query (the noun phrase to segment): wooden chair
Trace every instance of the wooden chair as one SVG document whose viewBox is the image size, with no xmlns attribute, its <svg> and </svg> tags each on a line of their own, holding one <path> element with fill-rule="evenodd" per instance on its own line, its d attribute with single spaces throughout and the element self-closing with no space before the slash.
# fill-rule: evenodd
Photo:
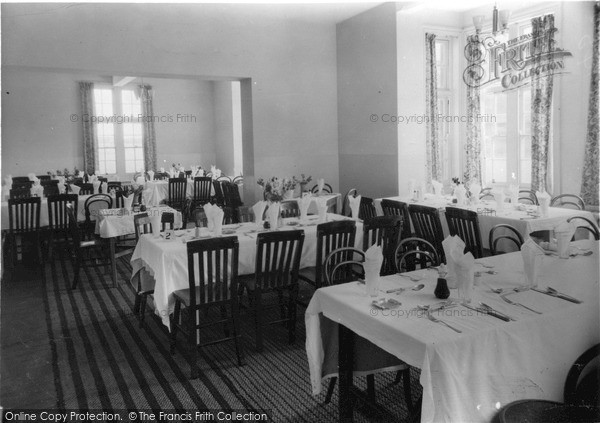
<svg viewBox="0 0 600 423">
<path fill-rule="evenodd" d="M 47 179 L 49 180 L 41 180 L 41 184 L 43 188 L 43 197 L 47 197 L 51 195 L 57 195 L 61 192 L 59 192 L 58 184 L 58 180 L 51 180 Z"/>
<path fill-rule="evenodd" d="M 322 190 L 322 193 L 333 193 L 333 190 L 330 184 L 326 183 L 325 183 Z M 311 189 L 311 191 L 314 195 L 314 193 L 318 193 L 318 184 L 315 184 Z"/>
<path fill-rule="evenodd" d="M 161 215 L 161 231 L 166 231 L 164 230 L 170 229 L 174 229 L 175 223 L 175 214 L 171 212 L 163 212 Z M 167 229 L 167 225 L 169 225 L 169 226 Z"/>
<path fill-rule="evenodd" d="M 192 205 L 196 208 L 202 206 L 210 202 L 211 198 L 211 194 L 212 182 L 211 178 L 207 177 L 195 177 L 194 179 Z"/>
<path fill-rule="evenodd" d="M 45 175 L 39 175 L 35 176 L 40 180 L 40 182 L 43 186 L 43 182 L 52 180 L 51 176 L 47 174 Z"/>
<path fill-rule="evenodd" d="M 30 188 L 11 188 L 9 194 L 9 198 L 12 199 L 17 199 L 30 198 L 31 196 L 31 192 Z"/>
<path fill-rule="evenodd" d="M 223 193 L 224 201 L 224 205 L 231 208 L 236 209 L 243 205 L 239 192 L 238 185 L 231 182 L 225 182 L 221 181 L 221 185 Z"/>
<path fill-rule="evenodd" d="M 325 280 L 324 267 L 324 261 L 331 251 L 344 247 L 354 247 L 355 240 L 356 226 L 355 221 L 347 220 L 345 221 L 338 221 L 322 223 L 317 226 L 317 246 L 315 266 L 301 269 L 299 273 L 299 279 L 304 281 L 316 289 L 320 288 Z M 309 298 L 300 298 L 299 303 L 303 305 L 308 305 Z"/>
<path fill-rule="evenodd" d="M 327 285 L 335 285 L 354 281 L 360 278 L 364 278 L 364 269 L 362 265 L 365 259 L 365 254 L 362 250 L 352 247 L 344 247 L 333 250 L 329 253 L 323 265 Z"/>
<path fill-rule="evenodd" d="M 213 181 L 214 195 L 214 199 L 217 205 L 221 207 L 225 206 L 225 200 L 224 193 L 222 187 L 222 183 L 219 181 L 215 180 Z"/>
<path fill-rule="evenodd" d="M 168 195 L 167 204 L 174 209 L 178 211 L 183 212 L 186 204 L 187 182 L 187 178 L 170 178 L 168 182 Z"/>
<path fill-rule="evenodd" d="M 582 216 L 572 216 L 567 219 L 569 223 L 574 220 L 581 220 L 585 221 L 588 225 L 579 225 L 578 224 L 577 229 L 583 229 L 589 231 L 594 237 L 596 241 L 600 240 L 600 231 L 594 222 L 587 218 Z"/>
<path fill-rule="evenodd" d="M 49 258 L 52 258 L 54 244 L 58 237 L 58 242 L 68 246 L 70 225 L 67 209 L 67 205 L 71 205 L 74 215 L 77 216 L 78 206 L 78 195 L 74 194 L 60 194 L 47 197 L 47 201 L 49 224 L 48 228 L 49 234 L 49 240 L 48 244 L 49 252 Z"/>
<path fill-rule="evenodd" d="M 243 176 L 241 175 L 234 177 L 232 181 L 233 183 L 239 185 L 243 185 Z"/>
<path fill-rule="evenodd" d="M 536 193 L 534 191 L 530 190 L 519 190 L 519 194 L 518 201 L 520 203 L 535 205 L 539 205 L 539 204 Z"/>
<path fill-rule="evenodd" d="M 219 177 L 216 180 L 220 182 L 226 182 L 231 183 L 232 181 L 232 180 L 229 176 L 223 175 Z"/>
<path fill-rule="evenodd" d="M 146 270 L 142 268 L 138 274 L 134 275 L 134 279 L 136 279 L 136 297 L 134 305 L 134 313 L 138 317 L 140 329 L 144 327 L 148 296 L 153 295 L 155 282 L 153 278 L 149 275 L 143 274 Z M 147 213 L 142 213 L 134 215 L 134 222 L 136 241 L 139 241 L 140 236 L 144 234 L 151 234 L 153 231 L 151 220 Z"/>
<path fill-rule="evenodd" d="M 351 216 L 351 210 L 349 202 L 349 197 L 353 197 L 354 198 L 358 195 L 358 191 L 354 188 L 353 188 L 348 191 L 344 197 L 342 207 L 342 215 L 347 216 Z"/>
<path fill-rule="evenodd" d="M 363 251 L 367 251 L 367 249 L 373 245 L 382 245 L 383 260 L 380 275 L 384 276 L 397 273 L 394 255 L 398 244 L 400 240 L 400 236 L 402 225 L 402 216 L 376 216 L 365 220 L 363 224 Z"/>
<path fill-rule="evenodd" d="M 123 186 L 122 182 L 118 181 L 109 181 L 108 183 L 107 181 L 107 186 L 108 194 L 110 194 L 113 189 L 116 192 L 121 191 L 123 190 Z"/>
<path fill-rule="evenodd" d="M 203 209 L 199 208 L 194 210 L 194 222 L 196 227 L 206 227 L 208 226 L 208 222 L 207 217 Z"/>
<path fill-rule="evenodd" d="M 417 268 L 422 268 L 421 269 L 433 266 L 438 266 L 440 263 L 440 259 L 435 246 L 426 240 L 418 237 L 412 237 L 403 240 L 399 243 L 394 253 L 396 269 L 398 273 L 402 273 L 417 270 Z"/>
<path fill-rule="evenodd" d="M 446 262 L 442 243 L 444 236 L 438 209 L 436 208 L 412 204 L 408 205 L 410 218 L 414 228 L 415 236 L 424 239 L 433 245 L 441 262 Z"/>
<path fill-rule="evenodd" d="M 476 259 L 483 257 L 483 248 L 479 226 L 479 222 L 477 213 L 469 210 L 452 207 L 446 207 L 446 218 L 449 230 L 451 236 L 458 235 L 465 243 L 465 252 L 471 252 Z"/>
<path fill-rule="evenodd" d="M 242 223 L 254 222 L 254 214 L 252 208 L 249 206 L 242 206 L 238 208 L 238 220 L 241 224 Z"/>
<path fill-rule="evenodd" d="M 408 238 L 412 236 L 410 216 L 408 206 L 408 204 L 403 202 L 392 200 L 387 199 L 383 199 L 381 202 L 382 211 L 384 216 L 402 216 L 402 224 L 401 239 Z"/>
<path fill-rule="evenodd" d="M 238 341 L 239 308 L 238 297 L 238 255 L 239 247 L 237 237 L 224 237 L 187 242 L 188 272 L 188 288 L 175 291 L 173 295 L 175 301 L 174 312 L 171 318 L 170 350 L 173 355 L 175 351 L 177 333 L 181 330 L 186 336 L 191 347 L 191 378 L 197 378 L 200 371 L 197 364 L 197 348 L 229 340 L 234 341 L 238 365 L 242 365 L 242 348 Z M 200 321 L 200 316 L 204 316 L 213 307 L 220 307 L 222 319 L 211 323 L 218 324 L 227 322 L 233 333 L 230 337 L 227 330 L 224 338 L 199 345 L 197 341 L 197 330 L 208 325 Z M 186 322 L 180 321 L 182 306 L 187 307 Z"/>
<path fill-rule="evenodd" d="M 83 183 L 79 184 L 74 184 L 80 187 L 79 195 L 91 195 L 94 193 L 93 184 L 91 183 Z"/>
<path fill-rule="evenodd" d="M 360 201 L 359 210 L 359 219 L 363 220 L 377 216 L 376 210 L 373 199 L 366 197 L 362 196 Z"/>
<path fill-rule="evenodd" d="M 490 230 L 489 237 L 489 246 L 491 255 L 497 255 L 506 253 L 506 251 L 502 251 L 497 249 L 499 241 L 506 240 L 511 241 L 515 245 L 517 250 L 520 250 L 521 246 L 522 246 L 524 241 L 522 236 L 518 230 L 512 226 L 507 224 L 497 224 Z M 495 237 L 495 234 L 498 230 L 502 230 L 503 234 L 499 236 Z M 509 234 L 504 233 L 508 230 Z"/>
<path fill-rule="evenodd" d="M 96 194 L 87 198 L 84 203 L 85 220 L 84 225 L 84 232 L 86 240 L 95 237 L 96 220 L 100 210 L 112 208 L 112 197 L 107 194 Z"/>
<path fill-rule="evenodd" d="M 110 273 L 110 259 L 106 253 L 106 246 L 102 239 L 98 238 L 90 240 L 81 240 L 75 210 L 70 203 L 65 206 L 67 212 L 70 235 L 72 244 L 72 261 L 74 272 L 74 278 L 72 284 L 71 289 L 75 289 L 79 282 L 80 271 L 82 267 L 97 267 L 104 266 Z"/>
<path fill-rule="evenodd" d="M 296 217 L 296 218 L 300 216 L 300 212 L 299 208 L 298 203 L 297 201 L 285 201 L 281 203 L 280 214 L 282 218 L 289 218 Z"/>
<path fill-rule="evenodd" d="M 304 231 L 300 230 L 260 233 L 257 237 L 257 246 L 254 277 L 245 281 L 244 286 L 247 290 L 249 298 L 249 303 L 254 313 L 256 350 L 263 351 L 263 337 L 262 328 L 265 324 L 263 310 L 263 295 L 272 292 L 277 292 L 279 297 L 279 304 L 282 312 L 279 320 L 270 322 L 272 324 L 276 323 L 287 322 L 288 332 L 288 340 L 290 344 L 294 343 L 296 327 L 296 304 L 298 292 L 298 274 L 304 239 Z M 287 292 L 287 310 L 284 311 L 283 292 Z"/>
<path fill-rule="evenodd" d="M 15 266 L 18 261 L 18 257 L 19 253 L 23 254 L 25 244 L 29 244 L 37 250 L 38 260 L 43 269 L 43 262 L 41 250 L 40 233 L 40 219 L 41 199 L 38 197 L 31 197 L 27 198 L 10 198 L 8 201 L 8 210 L 9 228 L 7 234 L 6 245 L 10 253 L 10 262 L 11 266 Z"/>
<path fill-rule="evenodd" d="M 562 194 L 552 198 L 550 205 L 552 207 L 571 208 L 579 210 L 585 210 L 585 204 L 582 198 L 574 194 Z"/>
<path fill-rule="evenodd" d="M 479 199 L 482 200 L 484 200 L 489 199 L 494 200 L 495 198 L 492 193 L 492 189 L 491 187 L 487 187 L 482 189 L 479 195 Z"/>
</svg>

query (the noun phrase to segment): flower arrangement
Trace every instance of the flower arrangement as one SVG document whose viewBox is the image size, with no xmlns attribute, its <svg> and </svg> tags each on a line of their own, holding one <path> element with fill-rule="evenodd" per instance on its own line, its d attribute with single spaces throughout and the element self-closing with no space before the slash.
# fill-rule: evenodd
<svg viewBox="0 0 600 423">
<path fill-rule="evenodd" d="M 461 185 L 461 183 L 458 177 L 452 177 L 452 181 L 456 186 Z"/>
<path fill-rule="evenodd" d="M 285 178 L 279 179 L 276 177 L 272 177 L 266 180 L 262 178 L 257 179 L 257 184 L 263 187 L 265 199 L 272 202 L 279 202 L 283 200 L 286 192 L 287 191 L 295 189 L 298 182 L 295 178 Z"/>
<path fill-rule="evenodd" d="M 65 181 L 65 182 L 70 183 L 68 182 L 73 182 L 75 178 L 79 175 L 79 171 L 77 167 L 74 167 L 73 172 L 72 174 L 67 168 L 64 168 L 64 170 L 56 170 L 56 171 L 55 175 L 64 177 Z M 49 171 L 48 174 L 52 175 L 51 171 Z"/>
<path fill-rule="evenodd" d="M 301 184 L 306 184 L 312 181 L 312 176 L 309 175 L 307 178 L 304 173 L 300 175 L 301 179 L 297 182 Z"/>
</svg>

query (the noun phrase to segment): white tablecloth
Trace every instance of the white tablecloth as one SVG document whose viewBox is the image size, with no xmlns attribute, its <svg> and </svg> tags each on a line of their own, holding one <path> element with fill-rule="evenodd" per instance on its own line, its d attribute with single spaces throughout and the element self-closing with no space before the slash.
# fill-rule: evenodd
<svg viewBox="0 0 600 423">
<path fill-rule="evenodd" d="M 352 283 L 318 289 L 305 314 L 307 333 L 306 346 L 310 369 L 313 395 L 321 391 L 321 368 L 323 353 L 319 323 L 319 313 L 343 325 L 411 365 L 421 368 L 420 381 L 423 387 L 422 422 L 488 422 L 500 406 L 518 399 L 530 398 L 562 401 L 564 381 L 570 367 L 580 354 L 600 341 L 599 322 L 599 276 L 598 243 L 592 242 L 593 256 L 579 256 L 565 260 L 545 255 L 540 287 L 550 286 L 585 302 L 576 304 L 533 291 L 512 294 L 511 298 L 544 313 L 538 315 L 522 308 L 505 303 L 484 284 L 496 287 L 515 287 L 524 284 L 523 263 L 519 252 L 477 260 L 477 262 L 493 264 L 496 275 L 483 274 L 481 284 L 473 290 L 473 306 L 482 301 L 518 320 L 513 322 L 505 322 L 490 316 L 482 315 L 461 306 L 440 312 L 436 315 L 464 332 L 458 334 L 440 324 L 432 322 L 416 309 L 417 304 L 432 304 L 439 301 L 433 295 L 438 272 L 427 270 L 414 272 L 424 276 L 425 289 L 417 292 L 408 291 L 396 297 L 403 305 L 395 310 L 381 311 L 370 306 L 371 298 L 364 295 L 364 287 Z M 382 289 L 414 285 L 406 278 L 395 275 L 383 278 Z M 451 298 L 457 291 L 451 290 Z"/>
<path fill-rule="evenodd" d="M 134 213 L 125 209 L 101 209 L 98 214 L 98 219 L 96 219 L 96 233 L 103 238 L 109 238 L 128 235 L 135 233 L 134 220 Z M 175 221 L 182 221 L 181 213 L 167 206 L 148 208 L 146 212 L 150 217 L 160 215 L 166 212 L 170 212 L 175 214 Z"/>
<path fill-rule="evenodd" d="M 168 199 L 168 180 L 159 180 L 155 181 L 146 181 L 142 195 L 144 204 L 151 206 L 157 206 L 163 201 Z M 193 198 L 193 180 L 188 179 L 187 184 L 186 194 L 188 198 Z"/>
<path fill-rule="evenodd" d="M 542 230 L 552 230 L 560 223 L 572 216 L 582 216 L 594 221 L 594 217 L 590 212 L 564 208 L 549 208 L 549 212 L 547 217 L 540 217 L 534 218 L 526 212 L 535 210 L 536 206 L 524 206 L 525 210 L 519 210 L 509 203 L 505 203 L 502 211 L 496 210 L 496 201 L 481 201 L 479 204 L 459 207 L 469 210 L 478 212 L 480 231 L 484 248 L 489 248 L 488 238 L 490 230 L 497 224 L 508 224 L 512 226 L 522 235 L 524 239 L 528 237 L 529 233 Z M 445 207 L 458 207 L 447 199 L 441 199 L 427 195 L 423 201 L 417 202 L 411 200 L 404 197 L 392 197 L 386 198 L 391 200 L 431 207 L 440 208 L 440 218 L 445 237 L 449 235 L 445 212 Z M 382 214 L 381 207 L 381 199 L 376 199 L 375 202 L 378 214 Z M 493 210 L 496 215 L 489 215 L 482 212 L 485 209 Z M 583 225 L 586 223 L 581 221 L 576 223 Z M 498 235 L 503 234 L 499 230 Z"/>
<path fill-rule="evenodd" d="M 165 240 L 161 237 L 155 238 L 151 235 L 145 235 L 141 237 L 132 256 L 131 261 L 134 275 L 143 267 L 155 278 L 155 286 L 154 299 L 157 313 L 162 319 L 164 324 L 169 327 L 169 315 L 173 310 L 174 302 L 171 294 L 176 290 L 188 288 L 188 267 L 185 241 L 193 236 L 193 230 L 189 230 L 185 235 L 169 241 Z M 255 264 L 257 232 L 248 232 L 257 228 L 253 222 L 238 225 L 223 225 L 223 231 L 235 231 L 231 234 L 224 233 L 223 236 L 238 235 L 239 252 L 238 275 L 254 274 Z M 285 226 L 278 230 L 288 230 L 302 229 L 306 233 L 301 258 L 300 268 L 314 266 L 316 258 L 316 216 L 309 221 L 311 226 Z M 355 244 L 356 248 L 362 248 L 363 230 L 362 223 L 357 222 Z M 329 214 L 328 221 L 347 219 L 342 216 Z"/>
<path fill-rule="evenodd" d="M 8 216 L 8 202 L 6 201 L 1 203 L 0 207 L 1 229 L 5 230 L 9 229 L 10 222 Z M 47 202 L 47 198 L 42 198 L 40 212 L 40 227 L 45 227 L 49 225 L 48 209 Z M 90 195 L 81 195 L 78 199 L 78 221 L 85 221 L 85 210 L 84 206 L 86 199 L 90 197 Z"/>
</svg>

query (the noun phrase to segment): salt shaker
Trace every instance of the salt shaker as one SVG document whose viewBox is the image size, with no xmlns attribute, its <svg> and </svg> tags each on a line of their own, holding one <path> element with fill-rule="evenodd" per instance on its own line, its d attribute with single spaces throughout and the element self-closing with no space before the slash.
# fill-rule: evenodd
<svg viewBox="0 0 600 423">
<path fill-rule="evenodd" d="M 435 297 L 441 299 L 446 299 L 450 296 L 450 291 L 448 287 L 447 282 L 445 278 L 446 274 L 446 270 L 444 265 L 440 265 L 439 271 L 436 288 L 435 287 L 434 293 Z"/>
</svg>

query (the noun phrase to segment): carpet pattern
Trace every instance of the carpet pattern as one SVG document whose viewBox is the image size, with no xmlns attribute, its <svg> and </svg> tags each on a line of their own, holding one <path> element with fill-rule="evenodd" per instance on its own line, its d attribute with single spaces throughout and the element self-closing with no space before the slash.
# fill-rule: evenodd
<svg viewBox="0 0 600 423">
<path fill-rule="evenodd" d="M 85 269 L 77 290 L 68 289 L 73 273 L 69 260 L 59 258 L 46 265 L 44 278 L 40 281 L 49 343 L 51 348 L 57 409 L 136 410 L 157 410 L 239 409 L 256 411 L 269 410 L 274 421 L 306 422 L 323 422 L 338 421 L 337 389 L 330 404 L 322 405 L 324 394 L 317 397 L 311 396 L 308 367 L 304 346 L 305 339 L 303 309 L 299 308 L 297 339 L 293 345 L 287 344 L 287 331 L 283 325 L 272 325 L 265 329 L 264 352 L 254 351 L 254 334 L 250 312 L 242 309 L 241 327 L 245 366 L 238 367 L 232 341 L 200 348 L 198 364 L 202 373 L 198 379 L 190 380 L 187 348 L 178 347 L 175 356 L 169 353 L 168 331 L 157 318 L 148 313 L 145 329 L 140 329 L 133 313 L 134 291 L 128 282 L 132 270 L 126 258 L 118 261 L 119 284 L 113 289 L 109 273 L 100 268 Z M 399 421 L 406 421 L 408 417 L 401 384 L 392 385 L 394 374 L 376 376 L 377 397 Z M 412 372 L 414 402 L 420 393 L 417 371 Z M 355 414 L 355 421 L 375 421 L 374 417 L 359 412 Z M 358 380 L 358 386 L 364 386 L 364 381 Z M 177 345 L 185 345 L 182 337 Z"/>
</svg>

